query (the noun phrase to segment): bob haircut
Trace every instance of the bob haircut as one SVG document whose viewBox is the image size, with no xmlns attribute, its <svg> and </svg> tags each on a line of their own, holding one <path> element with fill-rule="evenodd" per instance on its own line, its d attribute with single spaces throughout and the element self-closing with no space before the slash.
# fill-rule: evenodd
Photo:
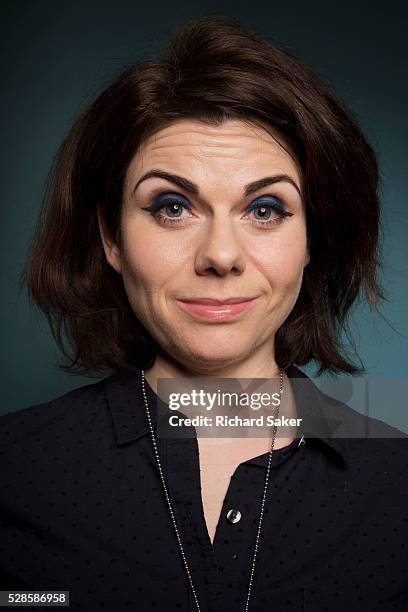
<svg viewBox="0 0 408 612">
<path fill-rule="evenodd" d="M 36 231 L 20 281 L 28 286 L 28 297 L 47 317 L 53 336 L 69 363 L 58 367 L 75 374 L 109 373 L 151 366 L 160 348 L 132 311 L 120 275 L 107 263 L 99 231 L 97 212 L 100 207 L 107 230 L 120 242 L 120 220 L 124 177 L 131 160 L 146 138 L 177 120 L 193 118 L 216 126 L 228 119 L 237 119 L 261 126 L 281 136 L 295 157 L 301 170 L 310 260 L 304 271 L 302 286 L 295 307 L 275 335 L 275 357 L 280 368 L 305 364 L 313 360 L 319 365 L 318 375 L 325 371 L 355 374 L 365 370 L 350 361 L 341 337 L 343 330 L 354 348 L 347 315 L 360 293 L 364 291 L 369 305 L 378 310 L 378 299 L 386 299 L 377 277 L 381 262 L 378 254 L 379 232 L 378 169 L 375 155 L 351 114 L 320 79 L 299 60 L 233 19 L 220 16 L 210 16 L 186 23 L 174 36 L 164 57 L 158 60 L 145 60 L 127 67 L 76 120 L 58 151 L 49 175 Z"/>
</svg>

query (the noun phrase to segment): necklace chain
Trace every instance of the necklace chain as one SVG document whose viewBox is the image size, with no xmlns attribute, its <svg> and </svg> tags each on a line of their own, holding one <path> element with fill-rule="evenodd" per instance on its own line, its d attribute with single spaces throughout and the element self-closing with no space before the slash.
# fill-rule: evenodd
<svg viewBox="0 0 408 612">
<path fill-rule="evenodd" d="M 147 399 L 145 384 L 145 374 L 143 369 L 141 370 L 142 382 L 142 390 L 146 411 L 154 452 L 165 496 L 181 554 L 183 562 L 190 584 L 196 606 L 198 612 L 201 612 L 201 610 L 182 543 L 174 513 L 172 504 L 170 499 L 161 464 Z M 251 595 L 257 555 L 259 547 L 259 543 L 265 503 L 268 486 L 271 463 L 277 428 L 275 423 L 273 430 L 271 448 L 269 452 L 262 499 L 255 542 L 254 551 L 252 562 L 245 607 L 245 612 L 248 612 L 249 606 L 249 600 Z M 283 389 L 283 370 L 280 370 L 280 386 L 279 395 L 281 399 Z M 277 418 L 279 415 L 280 402 L 277 411 Z"/>
</svg>

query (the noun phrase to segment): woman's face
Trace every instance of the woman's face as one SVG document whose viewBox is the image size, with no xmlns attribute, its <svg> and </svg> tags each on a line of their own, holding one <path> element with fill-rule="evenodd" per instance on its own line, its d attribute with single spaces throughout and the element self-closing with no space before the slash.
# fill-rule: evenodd
<svg viewBox="0 0 408 612">
<path fill-rule="evenodd" d="M 137 317 L 165 351 L 183 365 L 229 365 L 243 361 L 263 346 L 273 353 L 275 333 L 291 312 L 300 291 L 304 267 L 308 262 L 305 216 L 301 196 L 301 177 L 295 160 L 262 128 L 236 120 L 229 120 L 218 126 L 210 126 L 195 120 L 181 120 L 163 129 L 145 141 L 129 166 L 125 180 L 120 244 L 111 243 L 104 234 L 104 248 L 109 263 L 121 274 L 130 304 Z M 221 311 L 202 313 L 192 312 L 183 301 L 201 298 L 225 300 L 231 298 L 256 298 L 243 312 L 231 315 L 225 305 Z M 153 171 L 173 175 L 166 178 L 152 175 Z"/>
</svg>

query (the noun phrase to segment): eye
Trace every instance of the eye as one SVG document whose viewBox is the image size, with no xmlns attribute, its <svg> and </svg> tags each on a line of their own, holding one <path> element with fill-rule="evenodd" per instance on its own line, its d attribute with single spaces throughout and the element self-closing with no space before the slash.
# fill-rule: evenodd
<svg viewBox="0 0 408 612">
<path fill-rule="evenodd" d="M 251 213 L 253 211 L 259 212 L 261 218 L 255 218 L 255 225 L 260 226 L 266 226 L 280 224 L 287 217 L 292 217 L 294 213 L 290 213 L 285 209 L 283 204 L 280 199 L 275 196 L 269 195 L 263 195 L 258 198 L 247 207 L 246 210 Z"/>
<path fill-rule="evenodd" d="M 161 223 L 170 224 L 176 224 L 185 219 L 181 217 L 184 209 L 191 210 L 192 206 L 186 198 L 179 194 L 175 193 L 166 193 L 164 196 L 160 195 L 154 199 L 152 203 L 147 207 L 142 208 L 147 211 Z M 162 210 L 164 210 L 167 215 L 163 215 Z"/>
<path fill-rule="evenodd" d="M 192 207 L 187 198 L 177 193 L 168 193 L 158 195 L 148 207 L 141 208 L 147 211 L 161 224 L 168 225 L 182 225 L 189 217 L 189 215 L 183 215 L 183 211 L 190 211 Z M 262 229 L 267 229 L 273 225 L 277 225 L 283 222 L 285 218 L 293 216 L 293 213 L 289 213 L 285 208 L 281 200 L 275 196 L 269 195 L 263 195 L 256 199 L 245 209 L 247 213 L 256 212 L 261 217 L 253 217 L 250 223 Z"/>
</svg>

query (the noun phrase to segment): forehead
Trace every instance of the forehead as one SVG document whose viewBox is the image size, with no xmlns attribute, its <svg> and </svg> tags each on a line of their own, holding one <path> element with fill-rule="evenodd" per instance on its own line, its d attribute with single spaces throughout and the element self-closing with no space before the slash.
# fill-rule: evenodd
<svg viewBox="0 0 408 612">
<path fill-rule="evenodd" d="M 198 120 L 185 120 L 177 121 L 157 131 L 143 142 L 131 163 L 129 169 L 134 175 L 158 164 L 170 163 L 174 166 L 188 163 L 188 168 L 198 164 L 204 164 L 208 167 L 219 168 L 220 172 L 227 167 L 241 167 L 244 163 L 247 170 L 252 163 L 256 166 L 273 164 L 276 169 L 291 173 L 295 176 L 299 174 L 299 168 L 293 153 L 280 135 L 268 128 L 238 119 L 231 119 L 217 125 L 210 125 Z"/>
</svg>

